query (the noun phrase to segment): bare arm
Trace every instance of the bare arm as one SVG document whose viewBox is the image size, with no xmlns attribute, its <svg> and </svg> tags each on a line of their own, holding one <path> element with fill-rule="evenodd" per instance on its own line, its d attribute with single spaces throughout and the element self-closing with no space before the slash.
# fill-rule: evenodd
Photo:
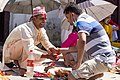
<svg viewBox="0 0 120 80">
<path fill-rule="evenodd" d="M 75 47 L 70 47 L 66 48 L 57 48 L 60 49 L 60 53 L 61 53 L 68 52 L 66 53 L 72 52 L 76 52 L 77 50 L 77 48 Z"/>
<path fill-rule="evenodd" d="M 79 38 L 77 44 L 78 55 L 77 56 L 77 63 L 71 68 L 74 69 L 78 69 L 80 66 L 83 59 L 85 46 L 86 42 L 86 34 L 82 32 L 79 32 L 78 34 Z"/>
<path fill-rule="evenodd" d="M 58 54 L 63 53 L 76 52 L 77 52 L 77 50 L 76 46 L 74 47 L 62 48 L 56 48 L 52 47 L 54 48 L 49 48 L 50 52 L 51 50 L 53 54 L 57 54 L 56 53 Z"/>
<path fill-rule="evenodd" d="M 77 59 L 78 63 L 82 64 L 81 63 L 84 55 L 84 51 L 86 43 L 86 34 L 82 32 L 83 33 L 79 32 L 81 33 L 78 33 L 79 37 L 77 45 L 78 54 L 78 58 Z"/>
</svg>

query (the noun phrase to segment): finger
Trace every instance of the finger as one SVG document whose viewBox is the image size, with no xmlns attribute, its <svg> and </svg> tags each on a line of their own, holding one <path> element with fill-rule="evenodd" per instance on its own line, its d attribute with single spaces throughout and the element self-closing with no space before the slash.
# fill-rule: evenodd
<svg viewBox="0 0 120 80">
<path fill-rule="evenodd" d="M 51 54 L 53 53 L 49 50 L 47 50 L 49 54 Z"/>
</svg>

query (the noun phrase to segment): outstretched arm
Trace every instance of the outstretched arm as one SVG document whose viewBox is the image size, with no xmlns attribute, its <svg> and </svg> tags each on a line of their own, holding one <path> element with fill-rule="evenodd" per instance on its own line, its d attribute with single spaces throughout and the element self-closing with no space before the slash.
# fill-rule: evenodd
<svg viewBox="0 0 120 80">
<path fill-rule="evenodd" d="M 73 69 L 78 69 L 80 66 L 83 59 L 84 53 L 86 42 L 86 33 L 82 32 L 79 32 L 78 34 L 79 38 L 77 44 L 78 55 L 77 56 L 77 61 L 76 65 L 73 66 Z"/>
</svg>

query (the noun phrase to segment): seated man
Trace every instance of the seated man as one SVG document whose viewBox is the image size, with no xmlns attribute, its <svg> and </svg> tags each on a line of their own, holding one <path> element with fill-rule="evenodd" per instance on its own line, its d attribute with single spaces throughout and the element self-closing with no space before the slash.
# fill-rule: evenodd
<svg viewBox="0 0 120 80">
<path fill-rule="evenodd" d="M 35 57 L 35 61 L 41 61 L 47 58 L 49 58 L 53 60 L 56 60 L 56 57 L 53 55 L 49 53 L 52 53 L 50 49 L 48 48 L 55 48 L 54 44 L 53 46 L 52 44 L 49 40 L 48 35 L 47 37 L 46 30 L 44 28 L 45 22 L 46 24 L 47 15 L 45 10 L 44 7 L 39 7 L 39 6 L 33 9 L 33 13 L 32 18 L 30 22 L 27 22 L 18 26 L 12 30 L 12 31 L 7 38 L 4 44 L 3 51 L 3 62 L 7 64 L 9 64 L 11 62 L 17 61 L 18 66 L 22 68 L 26 68 L 27 65 L 26 62 L 30 52 L 30 50 L 34 50 L 33 51 Z M 37 44 L 41 43 L 42 43 L 42 44 L 47 51 L 42 50 L 36 46 Z"/>
<path fill-rule="evenodd" d="M 70 52 L 77 51 L 77 60 L 76 64 L 72 67 L 73 71 L 68 75 L 68 80 L 77 80 L 88 79 L 93 76 L 110 70 L 113 63 L 115 63 L 116 60 L 115 53 L 112 49 L 111 46 L 109 39 L 104 29 L 100 23 L 90 16 L 84 13 L 82 13 L 82 10 L 78 8 L 78 6 L 77 5 L 73 3 L 69 3 L 66 7 L 65 6 L 64 13 L 70 24 L 76 26 L 77 28 L 78 38 L 76 47 L 71 47 L 67 50 L 68 54 Z M 83 58 L 85 53 L 89 55 L 89 57 L 92 57 L 89 60 L 85 61 L 82 63 Z M 60 51 L 62 50 L 61 48 Z M 90 79 L 93 80 L 95 79 Z"/>
</svg>

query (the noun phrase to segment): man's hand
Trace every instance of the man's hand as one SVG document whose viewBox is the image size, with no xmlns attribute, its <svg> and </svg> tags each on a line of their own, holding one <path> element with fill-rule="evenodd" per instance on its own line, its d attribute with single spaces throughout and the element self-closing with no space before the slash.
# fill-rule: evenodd
<svg viewBox="0 0 120 80">
<path fill-rule="evenodd" d="M 60 55 L 61 53 L 60 52 L 60 48 L 56 48 L 52 47 L 53 48 L 50 48 L 47 50 L 51 52 L 51 54 L 55 54 Z"/>
<path fill-rule="evenodd" d="M 79 68 L 80 67 L 80 63 L 78 62 L 71 68 L 74 70 Z"/>
<path fill-rule="evenodd" d="M 48 58 L 55 61 L 59 60 L 59 56 L 56 54 L 48 54 Z"/>
<path fill-rule="evenodd" d="M 49 54 L 56 54 L 57 52 L 57 48 L 53 47 L 49 48 L 47 49 L 49 50 L 47 50 Z"/>
</svg>

